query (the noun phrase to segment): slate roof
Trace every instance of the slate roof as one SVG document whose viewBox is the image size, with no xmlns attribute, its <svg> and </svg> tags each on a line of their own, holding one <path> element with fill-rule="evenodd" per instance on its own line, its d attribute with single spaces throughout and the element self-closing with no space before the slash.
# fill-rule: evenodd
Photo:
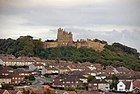
<svg viewBox="0 0 140 94">
<path fill-rule="evenodd" d="M 109 83 L 103 79 L 95 79 L 90 82 L 91 83 Z"/>
</svg>

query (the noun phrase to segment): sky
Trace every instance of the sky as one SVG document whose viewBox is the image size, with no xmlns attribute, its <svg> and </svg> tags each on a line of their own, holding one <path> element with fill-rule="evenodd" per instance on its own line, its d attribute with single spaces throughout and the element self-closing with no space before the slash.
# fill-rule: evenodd
<svg viewBox="0 0 140 94">
<path fill-rule="evenodd" d="M 16 39 L 20 36 L 24 36 L 29 35 L 33 36 L 35 38 L 41 38 L 43 41 L 49 39 L 56 39 L 57 29 L 60 27 L 64 28 L 66 31 L 74 33 L 73 34 L 74 40 L 81 39 L 88 39 L 86 38 L 94 39 L 98 39 L 107 41 L 110 44 L 115 42 L 119 42 L 125 45 L 130 47 L 135 48 L 140 52 L 140 0 L 0 0 L 0 37 L 1 39 L 6 38 L 11 38 Z"/>
</svg>

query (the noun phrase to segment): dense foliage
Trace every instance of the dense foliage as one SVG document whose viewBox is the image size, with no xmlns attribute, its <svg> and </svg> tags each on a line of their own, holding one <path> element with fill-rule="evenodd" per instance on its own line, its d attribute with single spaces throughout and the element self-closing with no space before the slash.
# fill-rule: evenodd
<svg viewBox="0 0 140 94">
<path fill-rule="evenodd" d="M 112 76 L 112 80 L 110 88 L 114 90 L 117 90 L 117 85 L 119 82 L 119 80 L 117 76 L 113 75 Z"/>
<path fill-rule="evenodd" d="M 10 38 L 6 40 L 7 39 L 0 39 L 0 54 L 10 54 L 14 55 L 18 57 L 19 56 L 37 56 L 38 53 L 39 55 L 39 50 L 42 49 L 42 44 L 40 39 L 38 40 L 33 40 L 33 37 L 29 36 L 22 36 L 16 40 L 10 39 Z"/>
<path fill-rule="evenodd" d="M 21 37 L 16 40 L 10 39 L 0 39 L 0 54 L 12 54 L 18 57 L 19 56 L 37 56 L 44 59 L 50 59 L 57 60 L 59 63 L 59 60 L 73 61 L 76 62 L 84 62 L 99 63 L 103 65 L 104 66 L 111 65 L 115 67 L 124 66 L 130 69 L 137 70 L 135 71 L 140 71 L 140 62 L 139 55 L 140 55 L 137 51 L 137 50 L 126 46 L 119 43 L 114 43 L 111 45 L 107 45 L 107 42 L 104 51 L 100 52 L 98 52 L 92 49 L 82 48 L 76 49 L 78 48 L 72 47 L 61 47 L 44 49 L 42 48 L 42 44 L 41 39 L 37 40 L 34 39 L 30 36 L 23 36 L 25 37 Z M 96 39 L 95 41 L 100 41 Z"/>
</svg>

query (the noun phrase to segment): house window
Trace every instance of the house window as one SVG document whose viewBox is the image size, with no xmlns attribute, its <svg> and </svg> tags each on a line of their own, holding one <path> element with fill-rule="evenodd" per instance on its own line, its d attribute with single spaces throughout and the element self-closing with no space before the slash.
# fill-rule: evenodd
<svg viewBox="0 0 140 94">
<path fill-rule="evenodd" d="M 94 90 L 97 90 L 97 87 L 93 87 Z"/>
<path fill-rule="evenodd" d="M 69 83 L 71 82 L 67 82 L 65 83 Z"/>
<path fill-rule="evenodd" d="M 108 89 L 108 87 L 104 87 L 107 89 Z"/>
<path fill-rule="evenodd" d="M 123 87 L 121 84 L 120 87 Z"/>
</svg>

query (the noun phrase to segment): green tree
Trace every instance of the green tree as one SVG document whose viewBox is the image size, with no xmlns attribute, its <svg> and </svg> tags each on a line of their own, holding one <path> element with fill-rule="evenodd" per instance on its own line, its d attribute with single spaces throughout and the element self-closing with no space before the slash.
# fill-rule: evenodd
<svg viewBox="0 0 140 94">
<path fill-rule="evenodd" d="M 114 75 L 112 75 L 112 82 L 110 86 L 111 89 L 115 89 L 116 90 L 117 89 L 117 85 L 119 81 L 118 77 Z"/>
<path fill-rule="evenodd" d="M 89 75 L 87 79 L 88 83 L 91 81 L 92 81 L 96 78 L 93 76 Z"/>
</svg>

